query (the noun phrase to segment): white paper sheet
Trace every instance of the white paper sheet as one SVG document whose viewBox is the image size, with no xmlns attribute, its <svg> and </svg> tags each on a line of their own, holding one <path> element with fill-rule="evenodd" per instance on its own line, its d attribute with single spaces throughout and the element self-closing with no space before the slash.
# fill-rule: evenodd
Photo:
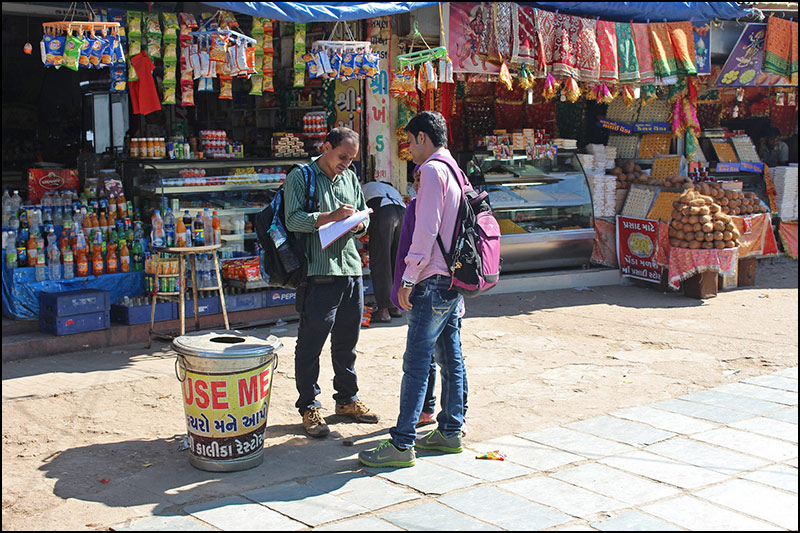
<svg viewBox="0 0 800 533">
<path fill-rule="evenodd" d="M 318 228 L 319 236 L 323 251 L 332 243 L 344 235 L 363 221 L 367 219 L 372 211 L 372 209 L 357 212 L 345 219 L 339 221 L 326 224 Z"/>
</svg>

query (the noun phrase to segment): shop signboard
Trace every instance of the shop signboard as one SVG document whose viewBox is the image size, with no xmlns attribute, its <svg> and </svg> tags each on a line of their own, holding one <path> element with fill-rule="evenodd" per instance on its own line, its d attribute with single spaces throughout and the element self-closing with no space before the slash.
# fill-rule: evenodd
<svg viewBox="0 0 800 533">
<path fill-rule="evenodd" d="M 763 72 L 762 67 L 766 37 L 767 24 L 750 23 L 745 28 L 719 74 L 716 84 L 719 87 L 753 87 L 790 86 L 790 82 L 785 77 Z"/>
<path fill-rule="evenodd" d="M 449 23 L 447 49 L 453 62 L 453 71 L 484 74 L 499 74 L 499 67 L 493 64 L 484 62 L 479 55 L 480 43 L 487 37 L 490 30 L 488 21 L 493 19 L 485 14 L 492 9 L 492 4 L 487 2 L 449 2 Z"/>
<path fill-rule="evenodd" d="M 636 133 L 671 133 L 671 128 L 669 124 L 664 122 L 637 122 L 633 124 L 633 131 Z"/>
<path fill-rule="evenodd" d="M 700 22 L 692 22 L 697 70 L 698 76 L 711 75 L 711 48 L 710 44 L 711 34 L 711 25 L 710 21 Z"/>
<path fill-rule="evenodd" d="M 379 63 L 380 73 L 375 77 L 367 81 L 366 101 L 368 149 L 370 155 L 374 156 L 374 180 L 391 182 L 391 132 L 390 101 L 388 91 L 390 66 L 389 51 L 391 35 L 391 16 L 374 18 L 367 21 L 367 33 L 371 46 L 372 51 L 380 55 Z"/>
<path fill-rule="evenodd" d="M 598 118 L 598 126 L 604 129 L 617 133 L 627 135 L 631 135 L 633 131 L 633 126 L 612 120 L 603 118 Z"/>
<path fill-rule="evenodd" d="M 763 164 L 761 163 L 748 162 L 728 163 L 719 162 L 716 167 L 716 172 L 721 173 L 735 173 L 742 172 L 763 173 Z"/>
<path fill-rule="evenodd" d="M 337 79 L 335 82 L 335 95 L 334 99 L 336 110 L 336 122 L 335 127 L 346 127 L 351 129 L 360 134 L 361 117 L 360 113 L 361 109 L 359 94 L 359 80 L 351 80 L 344 82 Z M 361 151 L 355 160 L 361 161 Z"/>
<path fill-rule="evenodd" d="M 657 264 L 656 259 L 659 225 L 657 221 L 619 216 L 617 216 L 617 246 L 618 262 L 622 276 L 660 284 L 662 275 L 662 268 Z"/>
</svg>

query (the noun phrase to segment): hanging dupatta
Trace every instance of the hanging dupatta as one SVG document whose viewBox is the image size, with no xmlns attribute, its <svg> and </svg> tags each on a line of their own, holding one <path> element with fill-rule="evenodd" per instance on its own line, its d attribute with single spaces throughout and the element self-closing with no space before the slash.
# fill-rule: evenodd
<svg viewBox="0 0 800 533">
<path fill-rule="evenodd" d="M 597 21 L 597 41 L 600 51 L 600 81 L 615 83 L 619 81 L 618 53 L 617 44 L 616 22 L 601 21 Z"/>
<path fill-rule="evenodd" d="M 632 29 L 631 23 L 616 23 L 619 75 L 619 81 L 622 83 L 638 82 L 641 78 L 639 71 L 639 65 L 636 53 L 636 49 Z"/>
<path fill-rule="evenodd" d="M 537 47 L 536 43 L 537 37 L 535 18 L 535 9 L 525 6 L 521 6 L 517 3 L 513 3 L 513 13 L 512 17 L 513 25 L 513 40 L 512 63 L 526 63 L 532 65 L 537 65 Z"/>
<path fill-rule="evenodd" d="M 639 66 L 640 79 L 642 84 L 651 84 L 655 82 L 655 76 L 648 32 L 648 25 L 644 23 L 634 23 L 631 25 L 634 39 L 635 49 L 637 59 Z"/>
<path fill-rule="evenodd" d="M 580 29 L 578 36 L 578 54 L 577 63 L 580 80 L 586 83 L 597 83 L 600 79 L 600 51 L 596 35 L 597 19 L 579 18 Z"/>
<path fill-rule="evenodd" d="M 556 28 L 555 15 L 554 13 L 535 8 L 534 11 L 534 16 L 536 32 L 536 69 L 538 77 L 545 77 L 551 70 L 553 63 L 553 57 L 555 45 Z"/>
<path fill-rule="evenodd" d="M 654 71 L 657 85 L 674 85 L 677 81 L 677 68 L 672 44 L 666 23 L 650 23 L 648 27 Z"/>
<path fill-rule="evenodd" d="M 687 21 L 669 22 L 667 26 L 669 33 L 675 56 L 675 60 L 678 74 L 685 75 L 697 75 L 696 60 L 694 42 L 694 35 L 691 22 Z"/>
<path fill-rule="evenodd" d="M 555 21 L 555 37 L 553 45 L 553 60 L 552 71 L 554 75 L 559 75 L 565 77 L 575 77 L 579 76 L 578 72 L 577 61 L 578 54 L 577 37 L 579 33 L 580 27 L 579 17 L 563 14 L 556 14 Z"/>
<path fill-rule="evenodd" d="M 791 75 L 792 35 L 792 22 L 775 16 L 773 16 L 768 19 L 762 68 L 763 71 L 785 77 L 789 79 Z M 794 38 L 796 43 L 797 35 L 797 29 L 795 26 L 794 31 Z"/>
</svg>

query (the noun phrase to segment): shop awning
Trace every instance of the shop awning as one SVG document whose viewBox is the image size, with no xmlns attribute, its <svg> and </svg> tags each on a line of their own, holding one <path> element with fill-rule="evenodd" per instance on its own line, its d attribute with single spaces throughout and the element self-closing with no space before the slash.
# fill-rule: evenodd
<svg viewBox="0 0 800 533">
<path fill-rule="evenodd" d="M 604 20 L 627 22 L 631 20 L 636 22 L 661 21 L 709 20 L 714 19 L 731 20 L 753 14 L 753 10 L 749 7 L 742 6 L 737 2 L 519 2 L 520 4 L 552 11 L 559 10 L 563 13 L 593 17 L 599 17 Z"/>
<path fill-rule="evenodd" d="M 408 12 L 421 8 L 437 4 L 437 2 L 289 2 L 202 2 L 206 5 L 247 15 L 265 17 L 276 20 L 301 23 L 308 22 L 328 22 L 357 20 Z"/>
</svg>

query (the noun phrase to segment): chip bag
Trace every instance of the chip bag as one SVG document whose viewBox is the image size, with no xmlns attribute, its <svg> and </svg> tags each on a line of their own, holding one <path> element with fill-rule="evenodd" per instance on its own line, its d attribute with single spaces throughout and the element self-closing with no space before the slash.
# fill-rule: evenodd
<svg viewBox="0 0 800 533">
<path fill-rule="evenodd" d="M 355 75 L 355 54 L 351 52 L 346 52 L 342 57 L 340 73 L 341 77 L 345 80 L 350 78 Z"/>
<path fill-rule="evenodd" d="M 148 34 L 147 39 L 147 53 L 150 58 L 162 58 L 161 36 L 156 34 Z"/>
<path fill-rule="evenodd" d="M 165 41 L 164 54 L 164 64 L 168 63 L 175 64 L 177 61 L 177 41 Z"/>
<path fill-rule="evenodd" d="M 141 48 L 142 42 L 138 39 L 134 39 L 129 42 L 129 46 L 128 55 L 132 57 L 133 56 L 137 55 L 141 52 Z"/>
<path fill-rule="evenodd" d="M 176 104 L 176 88 L 174 85 L 168 86 L 165 85 L 164 88 L 162 100 L 162 105 L 172 105 Z"/>
<path fill-rule="evenodd" d="M 133 41 L 133 38 L 140 37 L 142 34 L 142 13 L 134 11 L 127 11 L 127 27 L 128 35 Z"/>
<path fill-rule="evenodd" d="M 82 42 L 82 38 L 72 35 L 71 35 L 66 38 L 62 65 L 71 69 L 77 71 L 79 67 L 80 49 Z"/>
<path fill-rule="evenodd" d="M 124 92 L 127 90 L 126 71 L 125 67 L 113 67 L 110 69 L 111 79 L 110 92 Z"/>
<path fill-rule="evenodd" d="M 125 57 L 125 53 L 124 48 L 121 37 L 117 34 L 115 42 L 114 55 L 114 64 L 117 66 L 124 66 L 126 62 Z"/>
<path fill-rule="evenodd" d="M 251 89 L 249 95 L 259 96 L 263 96 L 263 75 L 259 74 L 254 74 L 250 79 L 251 85 Z"/>
<path fill-rule="evenodd" d="M 194 86 L 192 81 L 181 81 L 181 106 L 194 106 Z"/>
<path fill-rule="evenodd" d="M 162 32 L 159 21 L 159 13 L 145 13 L 144 16 L 146 31 L 147 35 L 158 35 L 160 36 Z"/>
<path fill-rule="evenodd" d="M 361 71 L 363 75 L 370 78 L 376 76 L 380 72 L 379 63 L 379 54 L 371 52 L 367 52 L 363 54 L 361 66 Z"/>
<path fill-rule="evenodd" d="M 66 40 L 65 36 L 45 35 L 44 39 L 46 47 L 46 57 L 45 66 L 53 66 L 59 69 L 62 64 L 64 49 Z"/>
<path fill-rule="evenodd" d="M 209 52 L 210 60 L 216 62 L 226 62 L 226 55 L 227 41 L 226 37 L 220 34 L 213 34 L 211 45 Z"/>
<path fill-rule="evenodd" d="M 113 53 L 114 53 L 112 36 L 108 36 L 103 38 L 104 43 L 100 55 L 100 67 L 107 67 L 111 65 L 113 61 Z"/>
<path fill-rule="evenodd" d="M 177 33 L 180 28 L 178 17 L 177 13 L 162 13 L 164 32 L 164 40 L 177 40 Z"/>
<path fill-rule="evenodd" d="M 177 69 L 175 64 L 164 64 L 164 72 L 163 83 L 166 87 L 166 85 L 175 85 L 176 81 Z"/>
<path fill-rule="evenodd" d="M 138 73 L 137 72 L 134 67 L 129 58 L 127 62 L 128 72 L 128 81 L 139 81 Z"/>
<path fill-rule="evenodd" d="M 232 99 L 232 77 L 228 76 L 219 76 L 220 84 L 220 92 L 219 99 Z"/>
<path fill-rule="evenodd" d="M 322 71 L 321 66 L 318 61 L 318 53 L 308 53 L 303 56 L 303 60 L 306 62 L 306 66 L 308 70 L 309 76 L 312 79 L 320 77 L 322 75 Z"/>
<path fill-rule="evenodd" d="M 181 28 L 181 33 L 187 33 L 187 32 L 198 28 L 198 23 L 194 15 L 190 13 L 179 13 L 179 21 Z"/>
<path fill-rule="evenodd" d="M 213 92 L 213 78 L 209 77 L 201 77 L 198 82 L 197 92 Z"/>
<path fill-rule="evenodd" d="M 101 37 L 96 36 L 92 39 L 90 39 L 91 46 L 91 50 L 89 59 L 92 66 L 96 68 L 100 68 L 102 53 L 103 50 L 106 46 L 106 41 Z"/>
<path fill-rule="evenodd" d="M 262 86 L 262 90 L 265 92 L 274 92 L 273 79 L 273 75 L 265 73 L 263 77 Z"/>
<path fill-rule="evenodd" d="M 89 58 L 91 50 L 91 46 L 89 38 L 84 34 L 81 37 L 81 47 L 80 52 L 79 63 L 80 67 L 84 68 L 88 68 L 90 65 Z"/>
</svg>

